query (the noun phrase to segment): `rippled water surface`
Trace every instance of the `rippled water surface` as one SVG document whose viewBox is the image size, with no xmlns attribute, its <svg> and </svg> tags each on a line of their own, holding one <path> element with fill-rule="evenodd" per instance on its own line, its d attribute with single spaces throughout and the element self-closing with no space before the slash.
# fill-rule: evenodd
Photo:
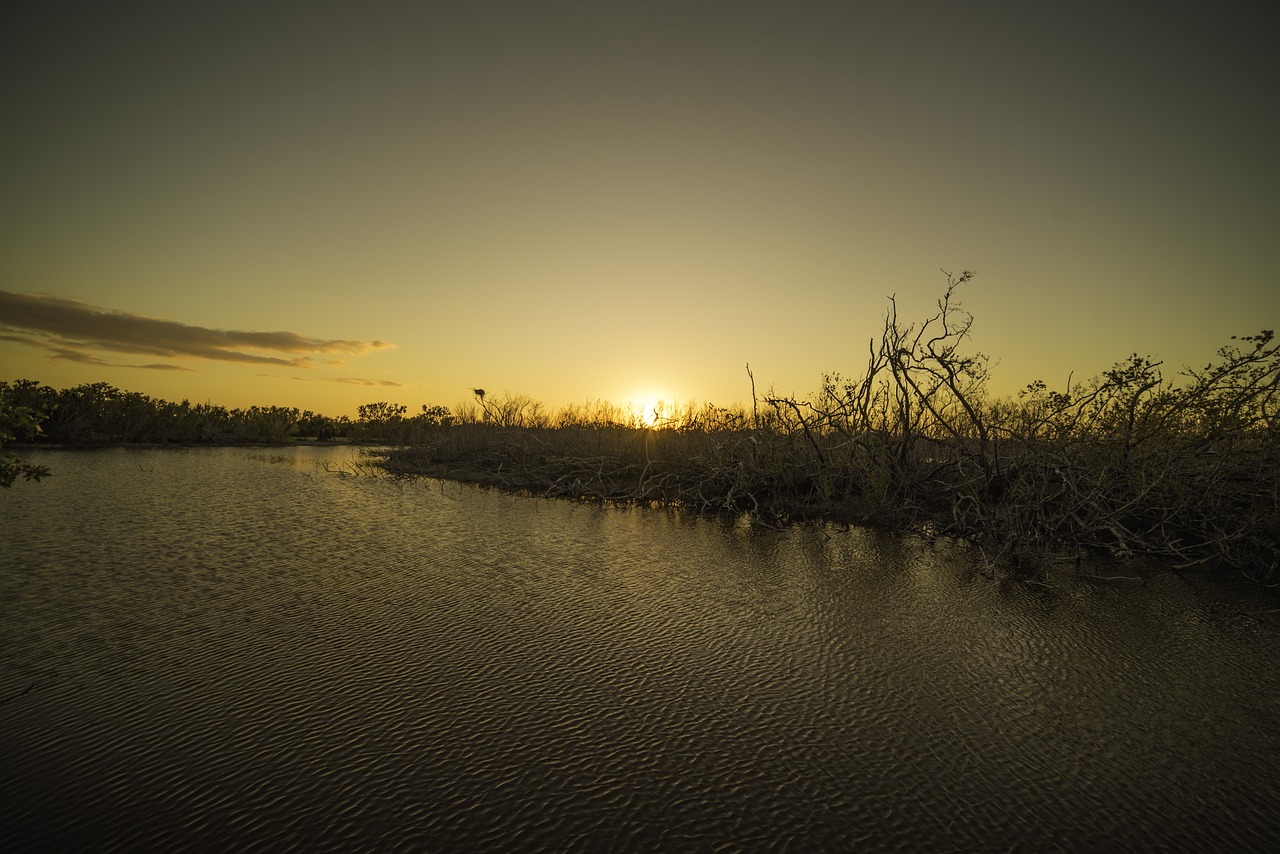
<svg viewBox="0 0 1280 854">
<path fill-rule="evenodd" d="M 1054 593 L 975 578 L 955 558 L 894 537 L 811 526 L 779 532 L 666 511 L 588 506 L 518 497 L 438 481 L 403 483 L 326 472 L 352 455 L 344 448 L 31 452 L 55 477 L 0 492 L 0 844 L 14 847 L 494 850 L 1219 849 L 1264 848 L 1280 831 L 1280 642 L 1260 603 L 1207 597 L 1176 578 L 1066 586 Z"/>
</svg>

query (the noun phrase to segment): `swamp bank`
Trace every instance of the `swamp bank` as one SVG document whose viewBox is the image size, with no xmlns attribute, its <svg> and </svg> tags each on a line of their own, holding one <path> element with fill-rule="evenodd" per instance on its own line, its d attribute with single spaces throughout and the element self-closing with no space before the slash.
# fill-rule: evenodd
<svg viewBox="0 0 1280 854">
<path fill-rule="evenodd" d="M 1234 575 L 1272 586 L 1280 582 L 1280 351 L 1270 329 L 1231 341 L 1208 364 L 1167 377 L 1160 362 L 1135 354 L 1097 377 L 1056 390 L 1037 380 L 1013 398 L 991 396 L 987 356 L 968 350 L 972 318 L 959 304 L 955 291 L 972 277 L 966 273 L 949 279 L 935 313 L 919 323 L 903 322 L 891 297 L 879 339 L 868 342 L 866 368 L 853 378 L 826 374 L 819 390 L 804 398 L 757 392 L 751 371 L 751 407 L 687 406 L 645 414 L 601 403 L 549 411 L 526 395 L 474 393 L 475 401 L 455 408 L 427 404 L 411 417 L 405 405 L 380 402 L 360 406 L 357 421 L 279 407 L 236 409 L 159 401 L 99 384 L 58 391 L 28 380 L 0 384 L 0 423 L 12 422 L 0 442 L 16 438 L 81 446 L 108 442 L 178 444 L 280 444 L 304 438 L 383 445 L 374 465 L 394 475 L 449 478 L 549 496 L 746 513 L 767 526 L 819 518 L 947 538 L 969 545 L 985 567 L 1036 577 L 1055 561 L 1103 556 L 1160 560 L 1172 568 Z"/>
<path fill-rule="evenodd" d="M 1015 399 L 990 397 L 986 356 L 963 350 L 973 321 L 954 299 L 969 274 L 951 280 L 935 315 L 916 325 L 899 321 L 892 299 L 879 342 L 870 342 L 867 368 L 856 378 L 827 375 L 820 390 L 804 399 L 756 392 L 752 376 L 752 408 L 690 407 L 645 426 L 578 411 L 551 421 L 510 398 L 490 401 L 477 389 L 481 416 L 452 422 L 382 455 L 381 465 L 391 472 L 463 479 L 549 495 L 746 512 L 767 523 L 823 518 L 953 538 L 973 546 L 986 565 L 1035 575 L 1055 559 L 1102 555 L 1155 558 L 1176 569 L 1233 573 L 1270 586 L 1280 580 L 1280 352 L 1269 329 L 1219 349 L 1216 361 L 1167 379 L 1159 362 L 1135 354 L 1099 376 L 1055 392 L 1042 382 L 1030 383 Z"/>
</svg>

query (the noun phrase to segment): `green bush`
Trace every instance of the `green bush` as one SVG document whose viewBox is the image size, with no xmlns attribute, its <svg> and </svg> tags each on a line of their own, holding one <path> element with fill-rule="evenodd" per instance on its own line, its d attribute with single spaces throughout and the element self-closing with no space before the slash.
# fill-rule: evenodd
<svg viewBox="0 0 1280 854">
<path fill-rule="evenodd" d="M 13 389 L 9 383 L 0 383 L 0 449 L 7 442 L 18 440 L 29 441 L 40 435 L 42 422 L 47 418 L 47 412 L 16 402 L 22 397 L 23 388 Z M 0 487 L 9 488 L 19 478 L 38 481 L 51 473 L 47 467 L 31 464 L 11 454 L 0 452 Z"/>
</svg>

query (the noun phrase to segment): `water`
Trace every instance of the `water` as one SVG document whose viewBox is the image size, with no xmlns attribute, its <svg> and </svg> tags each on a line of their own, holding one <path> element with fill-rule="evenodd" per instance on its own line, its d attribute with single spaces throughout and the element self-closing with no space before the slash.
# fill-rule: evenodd
<svg viewBox="0 0 1280 854">
<path fill-rule="evenodd" d="M 9 850 L 61 848 L 720 850 L 1263 849 L 1280 831 L 1280 633 L 1259 612 L 1275 604 L 1207 595 L 1176 578 L 1063 586 L 1056 592 L 975 578 L 959 559 L 907 539 L 817 526 L 779 532 L 661 510 L 591 506 L 517 497 L 439 481 L 403 483 L 326 472 L 352 455 L 343 448 L 53 451 L 27 455 L 55 470 L 54 478 L 0 492 L 0 844 Z"/>
</svg>

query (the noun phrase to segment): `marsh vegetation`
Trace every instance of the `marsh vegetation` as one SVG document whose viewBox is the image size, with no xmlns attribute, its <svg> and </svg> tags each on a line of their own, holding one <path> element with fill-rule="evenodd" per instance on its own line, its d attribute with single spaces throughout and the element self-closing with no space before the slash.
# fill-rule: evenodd
<svg viewBox="0 0 1280 854">
<path fill-rule="evenodd" d="M 1096 553 L 1154 556 L 1179 567 L 1231 568 L 1259 581 L 1275 582 L 1280 561 L 1280 447 L 1276 411 L 1280 398 L 1280 352 L 1269 329 L 1219 349 L 1216 361 L 1168 379 L 1158 361 L 1134 354 L 1101 375 L 1057 391 L 1035 381 L 1012 400 L 988 394 L 988 357 L 967 349 L 973 319 L 957 301 L 957 289 L 972 277 L 967 272 L 949 279 L 935 313 L 921 322 L 904 322 L 891 298 L 879 339 L 869 342 L 866 368 L 859 377 L 825 376 L 819 390 L 803 399 L 752 390 L 752 409 L 703 406 L 663 411 L 654 426 L 641 425 L 635 415 L 603 403 L 548 415 L 528 398 L 477 396 L 478 410 L 463 412 L 410 445 L 385 452 L 381 462 L 390 472 L 466 479 L 553 495 L 746 512 L 768 524 L 820 517 L 955 538 L 975 547 L 987 565 L 1040 572 L 1054 560 Z"/>
<path fill-rule="evenodd" d="M 1135 354 L 1100 375 L 1056 391 L 1038 380 L 1012 398 L 990 395 L 987 356 L 969 348 L 973 319 L 958 302 L 958 291 L 973 274 L 951 276 L 932 316 L 906 322 L 891 297 L 878 339 L 870 340 L 862 373 L 851 378 L 831 373 L 807 398 L 757 392 L 750 366 L 751 407 L 704 404 L 661 408 L 654 417 L 602 401 L 551 411 L 527 395 L 474 392 L 474 401 L 453 408 L 426 404 L 412 416 L 404 405 L 381 402 L 361 406 L 356 421 L 277 407 L 231 410 L 206 404 L 167 403 L 99 384 L 59 392 L 29 381 L 0 384 L 5 406 L 43 424 L 43 438 L 71 445 L 102 442 L 237 443 L 337 437 L 389 446 L 375 455 L 377 466 L 393 475 L 442 477 L 568 498 L 684 506 L 701 511 L 743 511 L 763 525 L 822 518 L 957 539 L 972 546 L 987 566 L 1040 573 L 1054 561 L 1092 554 L 1156 557 L 1178 568 L 1230 569 L 1267 584 L 1280 580 L 1280 350 L 1270 330 L 1232 340 L 1208 364 L 1167 377 L 1160 362 Z"/>
</svg>

